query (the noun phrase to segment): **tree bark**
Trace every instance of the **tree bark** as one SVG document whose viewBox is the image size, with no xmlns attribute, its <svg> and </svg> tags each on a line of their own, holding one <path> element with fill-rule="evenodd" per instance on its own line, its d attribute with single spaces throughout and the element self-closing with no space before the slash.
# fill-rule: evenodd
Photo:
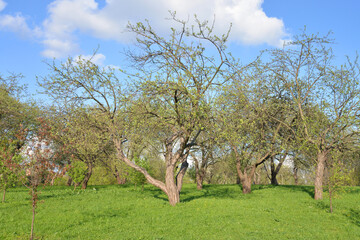
<svg viewBox="0 0 360 240">
<path fill-rule="evenodd" d="M 72 178 L 69 176 L 69 177 L 66 184 L 67 186 L 71 186 L 73 182 Z"/>
<path fill-rule="evenodd" d="M 298 169 L 299 168 L 295 167 L 293 169 L 293 174 L 295 185 L 298 185 L 298 173 L 297 175 L 298 171 Z"/>
<path fill-rule="evenodd" d="M 329 184 L 329 196 L 330 208 L 330 212 L 333 213 L 333 207 L 332 200 L 333 196 L 332 193 L 333 193 L 331 184 Z"/>
<path fill-rule="evenodd" d="M 115 139 L 113 140 L 117 151 L 117 154 L 118 158 L 137 171 L 141 172 L 144 175 L 148 182 L 156 187 L 160 188 L 168 197 L 169 203 L 174 206 L 175 205 L 180 201 L 179 194 L 177 187 L 175 183 L 174 172 L 175 164 L 172 164 L 170 160 L 168 159 L 166 160 L 167 162 L 165 177 L 165 183 L 162 182 L 154 178 L 143 168 L 139 166 L 134 163 L 129 159 L 126 157 L 122 150 L 122 144 L 121 140 Z"/>
<path fill-rule="evenodd" d="M 251 182 L 252 180 L 250 176 L 248 176 L 245 172 L 243 179 L 242 177 L 241 182 L 242 186 L 243 194 L 247 194 L 251 193 Z"/>
<path fill-rule="evenodd" d="M 117 184 L 121 185 L 126 183 L 126 178 L 121 178 L 118 170 L 115 165 L 115 173 L 114 175 L 117 181 Z"/>
<path fill-rule="evenodd" d="M 203 158 L 201 164 L 199 162 L 197 157 L 193 154 L 191 154 L 192 157 L 194 161 L 195 171 L 196 178 L 197 190 L 201 190 L 203 187 L 203 183 L 205 175 L 208 165 L 207 166 L 208 158 L 210 156 L 204 157 Z M 202 155 L 203 157 L 205 154 L 203 150 Z"/>
<path fill-rule="evenodd" d="M 254 184 L 258 185 L 259 183 L 260 185 L 261 178 L 260 174 L 255 171 L 254 182 Z"/>
<path fill-rule="evenodd" d="M 274 185 L 279 185 L 278 181 L 277 180 L 277 176 L 278 172 L 276 166 L 275 167 L 274 156 L 273 158 L 272 156 L 270 165 L 271 169 L 271 184 Z"/>
<path fill-rule="evenodd" d="M 250 169 L 250 174 L 247 173 L 247 171 L 246 167 L 242 173 L 241 167 L 241 163 L 238 160 L 236 166 L 238 175 L 242 186 L 243 194 L 247 194 L 251 193 L 251 185 L 254 174 L 256 169 L 256 165 L 251 166 Z"/>
<path fill-rule="evenodd" d="M 286 154 L 285 154 L 280 158 L 279 162 L 275 167 L 275 163 L 274 160 L 275 156 L 271 157 L 271 184 L 274 185 L 279 185 L 277 178 L 277 176 L 284 162 L 287 155 L 287 151 Z"/>
<path fill-rule="evenodd" d="M 149 183 L 161 189 L 168 197 L 170 205 L 174 206 L 180 202 L 180 197 L 178 187 L 177 187 L 174 173 L 175 167 L 178 162 L 181 162 L 180 159 L 186 159 L 188 152 L 184 155 L 184 151 L 187 147 L 187 143 L 190 138 L 179 137 L 179 133 L 176 133 L 165 141 L 166 150 L 165 153 L 166 170 L 165 177 L 165 183 L 154 178 L 143 168 L 137 165 L 129 159 L 126 156 L 123 151 L 123 143 L 121 139 L 113 139 L 116 149 L 118 158 L 137 171 L 141 172 Z M 173 147 L 178 139 L 180 145 L 179 149 L 175 152 Z"/>
<path fill-rule="evenodd" d="M 327 156 L 327 151 L 322 151 L 318 153 L 317 160 L 317 166 L 316 171 L 315 182 L 314 187 L 315 185 L 315 190 L 314 199 L 317 200 L 323 199 L 323 181 L 325 165 L 326 160 Z"/>
<path fill-rule="evenodd" d="M 279 185 L 278 181 L 277 180 L 277 173 L 272 171 L 271 174 L 271 184 L 274 185 Z"/>
<path fill-rule="evenodd" d="M 201 170 L 196 176 L 197 190 L 201 190 L 203 187 L 204 174 Z"/>
<path fill-rule="evenodd" d="M 89 181 L 92 174 L 92 163 L 89 163 L 88 166 L 87 171 L 85 175 L 84 179 L 82 183 L 82 187 L 80 188 L 85 189 L 86 189 Z"/>
<path fill-rule="evenodd" d="M 166 169 L 165 183 L 166 187 L 166 191 L 165 193 L 167 194 L 170 205 L 174 206 L 178 203 L 180 202 L 180 197 L 178 187 L 176 186 L 174 172 L 175 166 L 171 164 L 169 164 Z"/>
<path fill-rule="evenodd" d="M 181 164 L 181 167 L 176 177 L 176 183 L 179 193 L 181 192 L 183 181 L 183 179 L 186 173 L 186 171 L 188 167 L 188 163 L 189 162 L 185 161 Z"/>
<path fill-rule="evenodd" d="M 33 187 L 32 192 L 32 218 L 31 229 L 30 240 L 33 240 L 34 230 L 35 216 L 36 212 L 35 208 L 36 209 L 37 200 L 37 196 L 36 189 L 35 191 Z"/>
</svg>

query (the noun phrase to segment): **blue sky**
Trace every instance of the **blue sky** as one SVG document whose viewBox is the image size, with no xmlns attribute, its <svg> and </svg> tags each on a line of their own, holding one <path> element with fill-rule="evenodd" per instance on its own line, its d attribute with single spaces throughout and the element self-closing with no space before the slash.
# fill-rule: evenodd
<svg viewBox="0 0 360 240">
<path fill-rule="evenodd" d="M 49 73 L 44 62 L 55 58 L 61 60 L 79 55 L 88 56 L 99 46 L 95 61 L 104 66 L 110 65 L 119 66 L 125 65 L 121 52 L 134 41 L 133 37 L 124 31 L 126 23 L 141 21 L 148 19 L 157 31 L 165 35 L 170 25 L 169 21 L 165 20 L 168 10 L 176 10 L 180 18 L 187 18 L 196 14 L 202 19 L 212 19 L 215 14 L 216 21 L 216 33 L 223 33 L 231 21 L 233 25 L 230 40 L 231 49 L 234 55 L 246 62 L 255 57 L 261 49 L 277 47 L 285 40 L 289 40 L 293 36 L 300 33 L 301 29 L 306 25 L 308 33 L 316 33 L 325 34 L 329 31 L 333 31 L 336 42 L 334 50 L 340 61 L 344 60 L 345 55 L 354 56 L 356 51 L 360 51 L 360 1 L 354 0 L 202 0 L 73 0 L 0 0 L 0 74 L 5 77 L 11 73 L 21 73 L 26 77 L 21 81 L 28 84 L 30 93 L 36 93 L 36 76 L 43 76 Z"/>
</svg>

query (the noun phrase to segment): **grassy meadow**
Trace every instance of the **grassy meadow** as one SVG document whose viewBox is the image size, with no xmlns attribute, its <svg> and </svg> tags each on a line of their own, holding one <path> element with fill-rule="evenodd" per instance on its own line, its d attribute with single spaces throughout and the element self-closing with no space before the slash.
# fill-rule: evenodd
<svg viewBox="0 0 360 240">
<path fill-rule="evenodd" d="M 59 186 L 42 189 L 35 222 L 35 233 L 36 239 L 360 239 L 360 187 L 354 187 L 350 188 L 338 198 L 334 200 L 334 214 L 329 213 L 329 199 L 318 201 L 313 200 L 313 186 L 254 186 L 252 194 L 242 195 L 239 185 L 205 185 L 203 190 L 197 192 L 195 184 L 186 184 L 181 195 L 182 202 L 174 207 L 169 205 L 165 195 L 159 190 L 147 184 L 143 192 L 140 188 L 134 189 L 133 185 L 119 186 L 115 185 L 103 186 L 91 186 L 86 190 L 78 190 L 74 192 L 72 187 Z M 8 190 L 6 202 L 0 205 L 0 239 L 29 239 L 31 219 L 30 197 L 26 188 L 14 188 Z"/>
</svg>

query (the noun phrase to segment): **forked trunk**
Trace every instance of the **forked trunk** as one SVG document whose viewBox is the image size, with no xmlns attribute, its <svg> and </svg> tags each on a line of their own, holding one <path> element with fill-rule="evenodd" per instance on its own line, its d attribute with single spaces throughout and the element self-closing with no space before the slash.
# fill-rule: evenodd
<svg viewBox="0 0 360 240">
<path fill-rule="evenodd" d="M 274 185 L 279 185 L 277 178 L 277 176 L 287 155 L 287 153 L 280 158 L 280 159 L 278 164 L 276 166 L 274 160 L 275 160 L 274 157 L 271 157 L 271 184 Z"/>
<path fill-rule="evenodd" d="M 131 160 L 126 157 L 122 150 L 122 143 L 120 140 L 114 139 L 115 147 L 116 145 L 117 155 L 118 157 L 129 166 L 140 172 L 144 175 L 148 182 L 149 183 L 161 189 L 168 197 L 169 203 L 174 206 L 178 203 L 180 202 L 179 192 L 175 182 L 175 178 L 174 173 L 175 164 L 170 164 L 171 161 L 169 160 L 166 168 L 165 183 L 165 184 L 162 182 L 154 178 L 143 168 L 134 164 Z"/>
<path fill-rule="evenodd" d="M 323 183 L 324 171 L 327 154 L 327 152 L 319 152 L 317 158 L 317 164 L 315 180 L 315 190 L 314 199 L 317 200 L 323 199 Z"/>
<path fill-rule="evenodd" d="M 83 181 L 82 183 L 82 187 L 80 188 L 85 189 L 86 189 L 89 181 L 92 174 L 92 164 L 88 164 L 88 168 Z"/>
<path fill-rule="evenodd" d="M 244 169 L 244 172 L 242 172 L 241 167 L 241 165 L 239 161 L 238 161 L 236 165 L 238 175 L 240 179 L 241 184 L 242 186 L 243 194 L 247 194 L 251 193 L 251 184 L 253 177 L 253 176 L 255 172 L 256 166 L 251 166 L 250 174 L 247 173 L 247 169 Z"/>
</svg>

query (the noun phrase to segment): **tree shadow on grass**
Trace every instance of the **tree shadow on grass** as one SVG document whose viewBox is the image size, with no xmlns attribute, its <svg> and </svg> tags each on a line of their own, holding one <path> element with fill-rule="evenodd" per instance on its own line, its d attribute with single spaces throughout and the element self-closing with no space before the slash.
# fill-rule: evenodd
<svg viewBox="0 0 360 240">
<path fill-rule="evenodd" d="M 168 199 L 163 191 L 159 189 L 153 188 L 148 188 L 143 191 L 145 192 L 149 192 L 154 198 L 162 200 L 168 202 Z"/>
<path fill-rule="evenodd" d="M 275 187 L 277 187 L 281 188 L 290 189 L 290 191 L 297 192 L 304 192 L 308 194 L 311 198 L 314 198 L 314 186 L 295 185 L 279 185 Z"/>
<path fill-rule="evenodd" d="M 205 198 L 226 199 L 234 199 L 243 197 L 242 193 L 241 192 L 241 188 L 239 189 L 238 185 L 204 185 L 202 190 L 197 190 L 185 192 L 184 191 L 181 195 L 181 202 L 189 202 L 196 199 Z"/>
<path fill-rule="evenodd" d="M 189 202 L 196 199 L 205 198 L 214 198 L 221 199 L 219 198 L 226 199 L 224 198 L 231 199 L 238 198 L 242 196 L 241 192 L 237 191 L 237 185 L 204 185 L 202 190 L 197 190 L 195 186 L 190 188 L 185 186 L 180 193 L 180 202 Z M 148 188 L 143 192 L 148 192 L 152 196 L 157 199 L 159 199 L 168 202 L 168 198 L 160 189 L 154 188 Z"/>
<path fill-rule="evenodd" d="M 360 194 L 360 187 L 356 186 L 358 187 L 348 187 L 346 191 L 348 194 Z"/>
<path fill-rule="evenodd" d="M 236 184 L 222 185 L 204 185 L 202 190 L 196 190 L 196 187 L 194 186 L 190 188 L 188 187 L 183 188 L 180 195 L 180 202 L 189 202 L 198 199 L 204 198 L 227 199 L 240 199 L 245 197 L 247 198 L 252 197 L 252 194 L 242 194 L 242 189 L 241 185 Z M 288 189 L 295 192 L 304 192 L 308 194 L 312 199 L 314 196 L 314 186 L 306 186 L 284 185 L 280 185 L 276 186 L 272 185 L 252 185 L 252 192 L 260 191 L 266 189 L 279 188 L 283 188 Z M 149 188 L 145 190 L 151 194 L 155 198 L 160 199 L 167 202 L 168 200 L 167 196 L 159 189 L 153 188 Z"/>
<path fill-rule="evenodd" d="M 360 226 L 360 210 L 350 209 L 350 212 L 349 212 L 343 215 L 345 216 L 354 224 L 358 226 L 359 228 Z"/>
</svg>

